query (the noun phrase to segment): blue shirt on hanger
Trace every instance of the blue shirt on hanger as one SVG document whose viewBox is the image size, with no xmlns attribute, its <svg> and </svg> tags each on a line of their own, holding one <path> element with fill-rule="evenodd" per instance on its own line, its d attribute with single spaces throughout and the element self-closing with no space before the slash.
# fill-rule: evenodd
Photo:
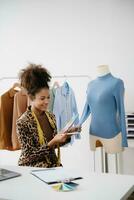
<svg viewBox="0 0 134 200">
<path fill-rule="evenodd" d="M 76 101 L 74 93 L 72 89 L 67 82 L 64 82 L 63 86 L 60 87 L 56 89 L 55 97 L 54 101 L 53 112 L 55 114 L 57 123 L 57 128 L 59 132 L 68 122 L 69 122 L 73 115 L 78 115 L 77 119 L 76 119 L 74 124 L 77 125 L 79 121 L 79 117 L 78 112 Z"/>
<path fill-rule="evenodd" d="M 89 83 L 87 90 L 87 98 L 82 115 L 80 119 L 79 123 L 81 126 L 91 113 L 91 122 L 89 131 L 91 135 L 93 135 L 104 138 L 109 139 L 114 137 L 119 133 L 121 132 L 122 136 L 122 144 L 123 148 L 128 146 L 127 142 L 126 125 L 125 119 L 124 98 L 124 84 L 122 80 L 111 75 L 113 74 L 109 73 L 108 74 L 97 78 Z"/>
</svg>

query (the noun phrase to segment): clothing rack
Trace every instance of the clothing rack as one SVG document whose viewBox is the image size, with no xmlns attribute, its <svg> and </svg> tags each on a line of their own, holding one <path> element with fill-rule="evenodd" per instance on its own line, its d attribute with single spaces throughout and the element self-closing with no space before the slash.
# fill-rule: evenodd
<svg viewBox="0 0 134 200">
<path fill-rule="evenodd" d="M 7 79 L 18 79 L 18 77 L 2 77 L 1 76 L 0 81 Z"/>
<path fill-rule="evenodd" d="M 88 75 L 54 75 L 56 76 L 52 76 L 52 78 L 86 78 L 90 79 L 92 78 Z M 8 76 L 10 77 L 2 77 L 1 76 L 0 81 L 7 79 L 18 79 L 18 77 L 16 77 L 10 76 L 12 77 Z"/>
<path fill-rule="evenodd" d="M 57 76 L 52 76 L 52 78 L 86 78 L 90 79 L 92 78 L 88 75 L 55 75 Z"/>
</svg>

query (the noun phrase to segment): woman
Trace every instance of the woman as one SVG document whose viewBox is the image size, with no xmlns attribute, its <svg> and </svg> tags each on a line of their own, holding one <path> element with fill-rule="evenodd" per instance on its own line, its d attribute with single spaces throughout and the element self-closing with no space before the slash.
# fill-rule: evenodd
<svg viewBox="0 0 134 200">
<path fill-rule="evenodd" d="M 49 82 L 51 81 L 51 77 L 48 71 L 40 65 L 30 64 L 27 68 L 23 69 L 20 73 L 20 78 L 21 84 L 26 90 L 31 102 L 31 106 L 28 107 L 25 113 L 23 113 L 17 121 L 17 133 L 19 141 L 21 148 L 21 153 L 18 164 L 22 166 L 43 167 L 56 167 L 61 165 L 60 160 L 60 150 L 59 146 L 64 143 L 65 143 L 68 138 L 68 133 L 61 133 L 57 134 L 57 132 L 55 116 L 51 113 L 47 111 L 50 99 L 49 88 Z M 79 131 L 79 127 L 74 127 L 68 131 L 71 132 L 75 132 Z M 55 152 L 55 148 L 57 148 L 57 155 Z"/>
</svg>

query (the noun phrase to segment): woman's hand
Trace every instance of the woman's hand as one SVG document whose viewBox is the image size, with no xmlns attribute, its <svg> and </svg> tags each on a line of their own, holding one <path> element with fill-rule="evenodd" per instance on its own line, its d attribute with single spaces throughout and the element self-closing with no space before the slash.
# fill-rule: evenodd
<svg viewBox="0 0 134 200">
<path fill-rule="evenodd" d="M 68 136 L 67 137 L 67 133 L 59 133 L 57 134 L 56 134 L 54 138 L 52 139 L 54 139 L 56 143 L 64 143 L 66 140 Z"/>
<path fill-rule="evenodd" d="M 59 132 L 61 133 L 57 133 L 54 137 L 48 144 L 48 145 L 50 148 L 57 144 L 60 144 L 65 143 L 68 138 L 76 132 L 77 134 L 77 132 L 81 132 L 81 126 L 76 126 L 69 128 L 65 133 Z"/>
<path fill-rule="evenodd" d="M 76 126 L 69 128 L 67 131 L 67 135 L 70 136 L 75 135 L 73 134 L 78 134 L 78 132 L 81 132 L 81 126 Z"/>
<path fill-rule="evenodd" d="M 75 126 L 70 128 L 66 131 L 69 133 L 77 132 L 81 132 L 81 126 Z"/>
<path fill-rule="evenodd" d="M 49 147 L 51 147 L 57 144 L 60 144 L 65 142 L 68 137 L 67 133 L 57 133 L 54 137 L 48 144 Z"/>
</svg>

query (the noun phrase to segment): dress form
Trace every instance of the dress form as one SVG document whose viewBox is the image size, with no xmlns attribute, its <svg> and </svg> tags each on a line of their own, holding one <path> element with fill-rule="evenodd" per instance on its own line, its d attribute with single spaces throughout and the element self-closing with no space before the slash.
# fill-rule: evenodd
<svg viewBox="0 0 134 200">
<path fill-rule="evenodd" d="M 102 147 L 101 150 L 102 169 L 102 172 L 108 172 L 108 153 L 113 154 L 114 152 L 115 156 L 116 168 L 116 173 L 118 173 L 117 157 L 117 153 L 121 152 L 123 149 L 121 143 L 122 139 L 121 137 L 121 133 L 119 133 L 116 137 L 109 139 L 99 138 L 101 137 L 90 135 L 90 149 L 94 151 L 95 151 L 96 147 Z M 100 77 L 104 76 L 110 73 L 111 73 L 108 65 L 101 65 L 97 66 L 97 76 Z M 105 164 L 105 168 L 104 166 Z"/>
<path fill-rule="evenodd" d="M 89 125 L 89 129 L 90 145 L 91 150 L 95 151 L 98 146 L 103 146 L 103 150 L 107 153 L 114 154 L 121 152 L 123 148 L 128 146 L 127 141 L 126 123 L 125 119 L 124 96 L 124 85 L 123 81 L 119 78 L 113 76 L 110 71 L 108 65 L 99 65 L 97 68 L 97 78 L 93 80 L 88 84 L 86 93 L 87 93 L 86 99 L 81 118 L 80 119 L 79 124 L 82 125 L 87 119 L 91 114 L 91 120 Z M 98 144 L 99 141 L 99 145 Z"/>
<path fill-rule="evenodd" d="M 104 146 L 105 152 L 108 153 L 118 153 L 122 151 L 123 149 L 121 143 L 122 139 L 121 137 L 121 133 L 118 134 L 118 135 L 113 138 L 109 139 L 102 138 L 97 136 L 91 135 L 90 136 L 90 146 L 91 150 L 95 151 L 96 147 L 100 147 Z M 97 75 L 98 77 L 102 77 L 110 73 L 111 73 L 108 65 L 101 65 L 97 66 Z"/>
<path fill-rule="evenodd" d="M 108 65 L 100 65 L 98 66 L 97 67 L 97 75 L 98 77 L 103 76 L 111 72 L 110 71 L 110 70 Z"/>
</svg>

